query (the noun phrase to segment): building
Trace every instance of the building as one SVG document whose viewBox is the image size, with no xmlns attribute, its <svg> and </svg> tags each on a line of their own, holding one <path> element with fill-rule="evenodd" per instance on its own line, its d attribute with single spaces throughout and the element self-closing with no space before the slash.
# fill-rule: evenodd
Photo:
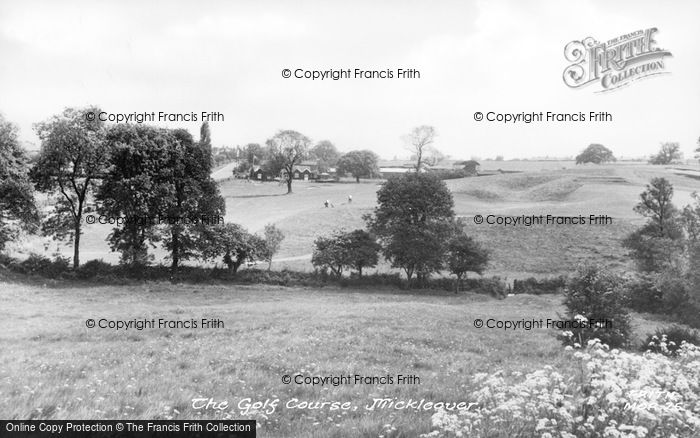
<svg viewBox="0 0 700 438">
<path fill-rule="evenodd" d="M 480 163 L 474 160 L 468 160 L 461 163 L 462 167 L 468 174 L 473 175 L 478 175 L 480 168 Z"/>
<path fill-rule="evenodd" d="M 398 175 L 410 172 L 415 172 L 416 163 L 412 161 L 396 160 L 380 160 L 378 163 L 379 171 L 382 178 L 387 178 L 391 176 Z"/>
</svg>

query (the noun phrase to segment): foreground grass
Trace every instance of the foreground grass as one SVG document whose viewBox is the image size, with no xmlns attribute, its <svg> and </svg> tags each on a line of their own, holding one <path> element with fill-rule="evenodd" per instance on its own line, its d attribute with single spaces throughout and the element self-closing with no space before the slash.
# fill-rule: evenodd
<svg viewBox="0 0 700 438">
<path fill-rule="evenodd" d="M 364 410 L 373 398 L 424 399 L 435 402 L 470 402 L 471 375 L 498 369 L 528 371 L 545 365 L 564 366 L 565 356 L 550 330 L 508 331 L 474 328 L 474 319 L 554 318 L 562 310 L 559 296 L 519 296 L 500 301 L 478 295 L 418 295 L 389 290 L 308 289 L 253 286 L 148 284 L 122 287 L 54 287 L 6 282 L 0 284 L 0 412 L 9 419 L 146 419 L 245 418 L 238 407 L 240 400 L 282 400 L 274 413 L 249 415 L 260 423 L 259 436 L 272 437 L 309 436 L 413 436 L 430 431 L 430 411 L 394 410 Z M 308 386 L 282 384 L 282 375 L 314 375 L 360 374 L 366 376 L 413 374 L 420 378 L 420 385 L 376 385 Z M 218 318 L 224 321 L 224 329 L 155 329 L 120 331 L 85 327 L 87 318 L 123 320 L 149 318 L 179 320 Z M 348 401 L 358 410 L 338 411 L 285 408 L 284 404 L 294 398 L 304 401 Z M 211 409 L 192 409 L 192 399 L 201 397 L 228 402 L 229 407 L 221 412 Z M 648 327 L 646 321 L 637 321 L 637 326 Z"/>
</svg>

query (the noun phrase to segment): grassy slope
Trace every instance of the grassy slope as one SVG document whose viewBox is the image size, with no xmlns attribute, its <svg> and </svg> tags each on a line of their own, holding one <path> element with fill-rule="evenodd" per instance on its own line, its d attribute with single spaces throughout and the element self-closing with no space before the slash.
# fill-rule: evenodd
<svg viewBox="0 0 700 438">
<path fill-rule="evenodd" d="M 473 319 L 555 318 L 562 309 L 559 297 L 516 296 L 500 301 L 476 295 L 443 295 L 425 296 L 386 291 L 361 291 L 333 288 L 318 290 L 266 287 L 175 285 L 160 283 L 121 287 L 52 287 L 0 282 L 0 410 L 3 418 L 103 419 L 202 418 L 242 417 L 236 408 L 218 416 L 211 410 L 196 412 L 191 407 L 191 398 L 208 396 L 236 407 L 241 398 L 266 399 L 335 400 L 351 402 L 358 410 L 345 413 L 281 408 L 262 422 L 261 437 L 317 436 L 377 437 L 386 423 L 397 426 L 397 436 L 413 436 L 430 430 L 429 412 L 395 411 L 364 411 L 364 406 L 376 397 L 441 401 L 470 401 L 470 376 L 477 372 L 492 372 L 500 368 L 527 371 L 544 365 L 565 366 L 565 358 L 550 330 L 504 331 L 473 328 Z M 222 319 L 226 329 L 116 331 L 84 328 L 86 318 L 130 319 L 135 318 L 198 319 L 204 317 Z M 420 386 L 372 385 L 317 387 L 281 384 L 281 375 L 300 373 L 308 375 L 352 374 L 373 375 L 417 374 L 421 380 Z M 640 335 L 653 330 L 656 323 L 634 317 Z"/>
</svg>

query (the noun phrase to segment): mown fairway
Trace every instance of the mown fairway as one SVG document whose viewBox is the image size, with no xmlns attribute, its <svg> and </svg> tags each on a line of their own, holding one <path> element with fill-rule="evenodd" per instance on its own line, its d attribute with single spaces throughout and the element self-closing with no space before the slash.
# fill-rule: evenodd
<svg viewBox="0 0 700 438">
<path fill-rule="evenodd" d="M 516 296 L 500 301 L 477 295 L 414 295 L 394 290 L 378 291 L 325 288 L 318 290 L 256 286 L 146 284 L 134 286 L 89 287 L 75 284 L 53 287 L 21 284 L 7 278 L 0 286 L 0 412 L 5 419 L 60 419 L 257 418 L 260 424 L 259 437 L 392 436 L 412 437 L 430 430 L 430 412 L 391 409 L 365 411 L 374 398 L 421 399 L 434 402 L 470 401 L 470 376 L 499 369 L 528 371 L 549 364 L 559 367 L 567 365 L 562 350 L 551 330 L 509 331 L 473 328 L 474 319 L 554 318 L 562 309 L 559 297 Z M 153 329 L 121 331 L 85 327 L 87 318 L 120 320 L 160 318 L 172 320 L 218 318 L 224 321 L 224 329 Z M 328 376 L 345 374 L 371 376 L 414 374 L 420 378 L 420 385 L 360 385 L 328 386 L 284 385 L 282 375 Z M 338 411 L 285 408 L 285 404 L 295 398 L 301 401 L 347 401 L 358 410 Z M 244 398 L 260 401 L 279 399 L 280 405 L 273 414 L 242 415 L 237 404 Z M 192 409 L 192 399 L 202 397 L 230 403 L 224 411 Z M 640 335 L 653 330 L 655 324 L 635 316 L 635 324 Z"/>
</svg>

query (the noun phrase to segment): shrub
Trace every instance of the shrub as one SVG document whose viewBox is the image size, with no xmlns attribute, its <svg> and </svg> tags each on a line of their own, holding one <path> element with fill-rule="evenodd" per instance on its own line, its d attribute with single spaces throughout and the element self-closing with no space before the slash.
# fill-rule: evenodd
<svg viewBox="0 0 700 438">
<path fill-rule="evenodd" d="M 562 292 L 566 284 L 566 277 L 562 276 L 558 277 L 539 279 L 532 277 L 522 280 L 514 280 L 512 292 L 514 294 L 531 294 L 535 295 L 546 294 L 554 294 Z"/>
<path fill-rule="evenodd" d="M 686 304 L 683 308 L 679 310 L 678 315 L 678 321 L 689 326 L 700 329 L 700 304 L 695 302 L 691 302 Z"/>
<path fill-rule="evenodd" d="M 663 304 L 663 293 L 658 287 L 655 275 L 645 275 L 643 274 L 638 277 L 631 280 L 626 284 L 626 291 L 627 301 L 630 308 L 642 312 L 655 312 L 662 308 Z"/>
<path fill-rule="evenodd" d="M 17 265 L 16 270 L 22 273 L 30 275 L 38 275 L 50 278 L 59 278 L 65 275 L 71 268 L 70 259 L 58 256 L 51 260 L 41 255 L 32 252 L 29 257 Z"/>
<path fill-rule="evenodd" d="M 684 341 L 695 346 L 700 346 L 700 334 L 693 330 L 678 325 L 674 325 L 669 327 L 658 329 L 652 334 L 648 334 L 647 338 L 641 348 L 642 351 L 649 351 L 669 356 L 677 356 Z"/>
<path fill-rule="evenodd" d="M 494 297 L 501 298 L 506 297 L 508 293 L 508 289 L 507 284 L 499 277 L 495 276 L 490 278 L 482 278 L 477 280 L 477 285 L 474 289 L 478 292 L 484 294 L 490 295 Z"/>
<path fill-rule="evenodd" d="M 690 297 L 690 286 L 687 281 L 683 278 L 681 273 L 674 270 L 668 270 L 659 275 L 657 282 L 657 287 L 662 293 L 662 310 L 671 314 L 677 314 L 684 306 L 688 304 Z"/>
<path fill-rule="evenodd" d="M 81 279 L 91 279 L 97 277 L 107 277 L 113 273 L 114 267 L 110 264 L 105 262 L 101 259 L 97 260 L 91 260 L 83 264 L 78 268 L 77 273 L 77 277 Z"/>
<path fill-rule="evenodd" d="M 620 347 L 628 344 L 631 331 L 630 318 L 625 307 L 625 297 L 621 285 L 621 279 L 613 274 L 594 266 L 588 266 L 583 268 L 570 280 L 565 289 L 565 298 L 564 303 L 567 309 L 567 315 L 572 327 L 566 327 L 560 338 L 567 345 L 584 345 L 587 341 L 595 338 L 612 347 Z"/>
</svg>

